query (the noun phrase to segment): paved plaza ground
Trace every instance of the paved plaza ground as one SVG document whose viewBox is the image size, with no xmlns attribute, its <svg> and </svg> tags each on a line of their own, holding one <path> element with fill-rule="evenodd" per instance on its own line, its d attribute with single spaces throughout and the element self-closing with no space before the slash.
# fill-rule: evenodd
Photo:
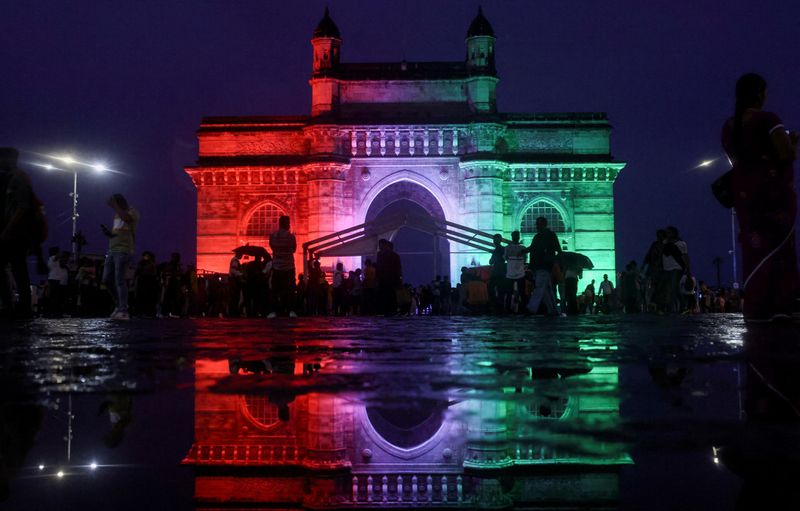
<svg viewBox="0 0 800 511">
<path fill-rule="evenodd" d="M 503 317 L 308 318 L 264 320 L 111 320 L 67 319 L 0 325 L 2 371 L 3 471 L 9 509 L 131 509 L 212 509 L 221 503 L 232 508 L 374 507 L 412 505 L 411 473 L 435 473 L 430 489 L 430 506 L 539 508 L 662 509 L 726 509 L 798 496 L 788 475 L 800 468 L 798 421 L 798 325 L 746 326 L 740 316 L 655 317 L 642 315 L 567 318 Z M 290 479 L 304 478 L 302 499 L 259 489 L 249 497 L 218 485 L 223 468 L 229 489 L 246 479 L 260 488 L 292 488 Z M 290 438 L 296 423 L 297 442 L 264 455 L 264 438 Z M 253 424 L 243 426 L 224 413 L 234 401 Z M 321 466 L 342 476 L 344 483 L 319 482 Z M 225 445 L 247 446 L 247 453 L 226 455 Z M 268 469 L 289 470 L 292 477 L 264 475 Z M 386 487 L 366 482 L 390 474 Z M 446 445 L 444 458 L 430 458 L 436 449 Z M 335 501 L 321 501 L 321 494 L 338 495 Z"/>
</svg>

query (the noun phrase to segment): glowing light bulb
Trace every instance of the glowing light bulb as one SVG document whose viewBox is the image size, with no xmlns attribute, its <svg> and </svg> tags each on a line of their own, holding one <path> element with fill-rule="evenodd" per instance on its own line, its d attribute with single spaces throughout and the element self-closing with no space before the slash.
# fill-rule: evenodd
<svg viewBox="0 0 800 511">
<path fill-rule="evenodd" d="M 95 163 L 97 164 L 92 165 L 92 168 L 97 171 L 99 172 L 103 172 L 108 170 L 108 169 L 104 164 L 100 163 Z"/>
<path fill-rule="evenodd" d="M 715 160 L 703 160 L 699 165 L 699 167 L 707 167 L 711 165 L 714 161 Z"/>
<path fill-rule="evenodd" d="M 96 462 L 93 461 L 89 466 L 91 470 L 96 470 L 98 466 Z"/>
<path fill-rule="evenodd" d="M 49 164 L 45 164 L 43 167 L 47 170 L 53 170 L 55 167 L 53 165 Z"/>
<path fill-rule="evenodd" d="M 64 472 L 61 470 L 59 470 L 56 474 L 57 477 L 59 478 L 63 478 L 64 476 Z"/>
<path fill-rule="evenodd" d="M 71 156 L 67 155 L 66 156 L 62 156 L 58 158 L 61 161 L 68 165 L 75 163 L 75 161 Z"/>
<path fill-rule="evenodd" d="M 39 471 L 43 471 L 45 467 L 45 465 L 44 464 L 40 464 L 39 466 L 38 464 L 38 469 Z"/>
</svg>

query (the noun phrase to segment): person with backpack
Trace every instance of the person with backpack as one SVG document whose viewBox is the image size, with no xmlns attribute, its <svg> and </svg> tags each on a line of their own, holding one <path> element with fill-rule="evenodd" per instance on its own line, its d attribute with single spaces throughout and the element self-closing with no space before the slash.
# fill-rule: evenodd
<svg viewBox="0 0 800 511">
<path fill-rule="evenodd" d="M 40 202 L 34 193 L 28 177 L 25 173 L 17 168 L 18 152 L 15 148 L 0 148 L 0 305 L 4 316 L 20 319 L 27 319 L 32 317 L 30 280 L 27 267 L 27 256 L 32 251 L 38 253 L 41 267 L 41 245 L 47 237 L 47 225 Z M 10 265 L 11 276 L 19 297 L 18 303 L 13 303 L 12 283 L 5 269 Z"/>
</svg>

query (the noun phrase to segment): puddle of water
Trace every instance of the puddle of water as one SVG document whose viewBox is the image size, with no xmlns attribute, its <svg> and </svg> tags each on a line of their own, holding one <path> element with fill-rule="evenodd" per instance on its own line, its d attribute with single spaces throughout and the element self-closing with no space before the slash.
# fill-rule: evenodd
<svg viewBox="0 0 800 511">
<path fill-rule="evenodd" d="M 790 326 L 748 331 L 737 317 L 709 316 L 702 318 L 585 318 L 563 321 L 540 318 L 320 318 L 292 321 L 136 321 L 123 325 L 102 320 L 37 321 L 26 328 L 5 326 L 2 355 L 2 503 L 10 509 L 215 509 L 399 507 L 657 509 L 731 509 L 796 498 L 792 476 L 800 465 L 798 422 L 797 330 Z"/>
</svg>

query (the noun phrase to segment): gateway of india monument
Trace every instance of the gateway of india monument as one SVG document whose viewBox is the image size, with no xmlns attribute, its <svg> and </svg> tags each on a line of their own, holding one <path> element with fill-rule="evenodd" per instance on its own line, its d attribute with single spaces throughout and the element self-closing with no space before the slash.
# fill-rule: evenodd
<svg viewBox="0 0 800 511">
<path fill-rule="evenodd" d="M 465 59 L 447 62 L 347 63 L 342 59 L 343 37 L 327 10 L 312 35 L 311 115 L 282 116 L 206 117 L 200 122 L 198 164 L 186 168 L 198 191 L 197 228 L 197 265 L 201 269 L 226 273 L 233 248 L 247 243 L 265 245 L 280 215 L 290 215 L 299 245 L 323 238 L 343 242 L 316 252 L 328 269 L 341 260 L 349 270 L 361 266 L 362 257 L 375 256 L 377 236 L 393 239 L 402 257 L 405 249 L 396 238 L 404 229 L 448 225 L 460 235 L 443 236 L 436 228 L 422 229 L 430 238 L 429 252 L 415 252 L 414 265 L 430 267 L 430 274 L 448 275 L 456 282 L 461 267 L 488 263 L 490 253 L 473 240 L 500 232 L 506 239 L 517 229 L 527 245 L 535 232 L 535 218 L 545 216 L 565 249 L 585 254 L 594 262 L 594 270 L 584 273 L 584 280 L 615 273 L 614 205 L 613 183 L 625 164 L 612 159 L 609 146 L 610 126 L 605 113 L 498 113 L 495 38 L 492 26 L 480 10 L 467 29 Z M 352 227 L 364 224 L 388 226 L 376 236 L 357 238 Z M 298 272 L 302 271 L 304 254 L 299 249 L 296 258 Z M 399 217 L 407 218 L 403 225 L 391 222 Z"/>
</svg>

